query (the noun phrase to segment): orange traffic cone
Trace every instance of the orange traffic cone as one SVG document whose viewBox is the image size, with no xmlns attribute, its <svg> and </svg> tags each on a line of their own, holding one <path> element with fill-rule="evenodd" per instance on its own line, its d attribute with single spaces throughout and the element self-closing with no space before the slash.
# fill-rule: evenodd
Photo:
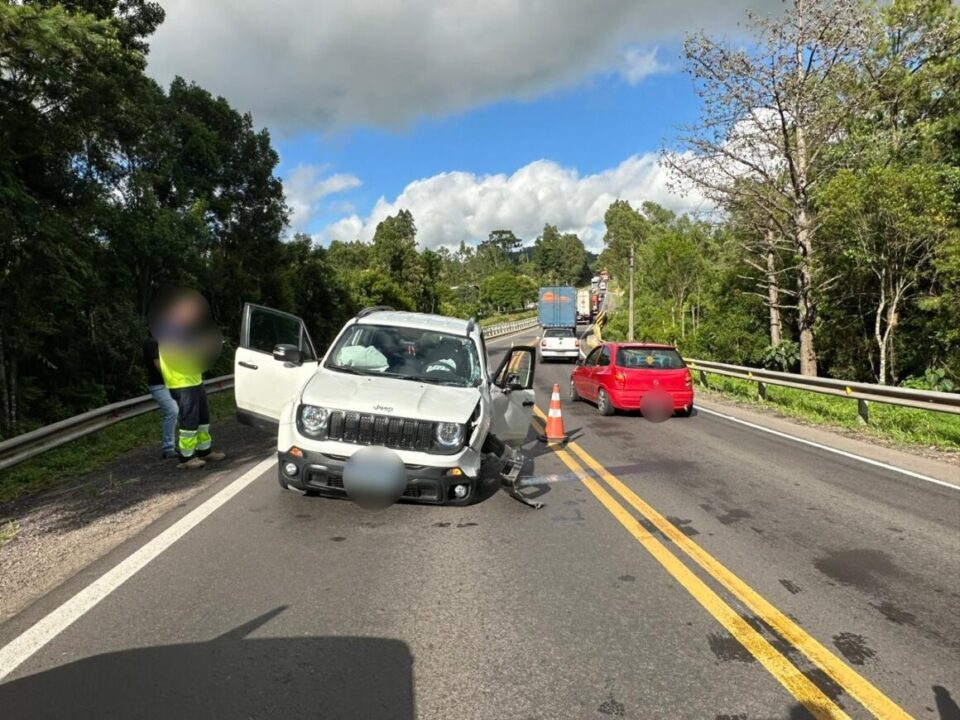
<svg viewBox="0 0 960 720">
<path fill-rule="evenodd" d="M 549 407 L 545 434 L 540 436 L 540 440 L 549 443 L 547 444 L 563 443 L 567 441 L 567 436 L 564 429 L 560 401 L 560 389 L 559 384 L 554 384 L 550 403 Z"/>
</svg>

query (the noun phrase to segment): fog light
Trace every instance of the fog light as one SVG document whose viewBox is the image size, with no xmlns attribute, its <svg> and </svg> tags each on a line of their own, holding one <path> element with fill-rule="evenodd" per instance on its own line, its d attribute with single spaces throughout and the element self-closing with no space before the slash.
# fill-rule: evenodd
<svg viewBox="0 0 960 720">
<path fill-rule="evenodd" d="M 298 468 L 296 464 L 292 462 L 285 463 L 283 468 L 285 474 L 292 477 L 296 475 L 298 471 Z"/>
<path fill-rule="evenodd" d="M 469 491 L 468 486 L 463 484 L 459 484 L 454 487 L 454 496 L 458 499 L 462 499 L 466 497 Z"/>
</svg>

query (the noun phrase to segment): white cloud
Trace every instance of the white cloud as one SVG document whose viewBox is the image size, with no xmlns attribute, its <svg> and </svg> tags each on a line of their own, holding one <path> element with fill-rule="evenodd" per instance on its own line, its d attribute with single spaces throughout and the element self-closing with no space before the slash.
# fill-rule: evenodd
<svg viewBox="0 0 960 720">
<path fill-rule="evenodd" d="M 168 18 L 153 38 L 148 71 L 163 84 L 180 74 L 229 99 L 237 108 L 253 111 L 256 122 L 285 130 L 333 130 L 358 123 L 397 127 L 420 117 L 449 114 L 506 98 L 529 99 L 582 81 L 596 73 L 621 69 L 624 48 L 676 41 L 683 33 L 703 24 L 712 30 L 734 29 L 745 8 L 780 9 L 780 0 L 689 0 L 683 3 L 664 0 L 554 0 L 538 2 L 523 0 L 378 0 L 270 0 L 164 0 Z M 644 53 L 636 51 L 633 76 L 639 79 L 644 69 Z"/>
<path fill-rule="evenodd" d="M 616 199 L 627 200 L 636 207 L 647 199 L 679 212 L 705 210 L 709 207 L 702 197 L 694 193 L 681 197 L 667 189 L 668 174 L 654 153 L 629 157 L 617 166 L 592 175 L 581 176 L 575 169 L 562 167 L 555 162 L 540 160 L 525 166 L 510 175 L 503 174 L 480 176 L 465 172 L 448 172 L 412 182 L 392 201 L 381 198 L 366 219 L 354 214 L 327 227 L 317 236 L 320 241 L 372 239 L 378 222 L 404 208 L 412 211 L 418 230 L 418 241 L 424 247 L 458 246 L 462 239 L 470 243 L 486 238 L 493 229 L 508 228 L 522 238 L 531 239 L 540 234 L 545 223 L 556 224 L 562 231 L 576 231 L 590 249 L 599 250 L 602 246 L 602 224 L 605 210 Z"/>
<path fill-rule="evenodd" d="M 628 47 L 623 54 L 623 63 L 620 73 L 630 85 L 637 85 L 649 76 L 670 72 L 674 69 L 669 65 L 658 60 L 658 48 L 653 48 L 645 51 L 637 47 Z"/>
<path fill-rule="evenodd" d="M 284 177 L 284 187 L 287 203 L 291 210 L 290 224 L 294 232 L 305 230 L 320 209 L 319 202 L 327 196 L 358 187 L 362 184 L 358 177 L 348 174 L 335 174 L 324 177 L 323 173 L 329 168 L 322 166 L 300 164 Z M 331 206 L 332 211 L 337 211 Z"/>
</svg>

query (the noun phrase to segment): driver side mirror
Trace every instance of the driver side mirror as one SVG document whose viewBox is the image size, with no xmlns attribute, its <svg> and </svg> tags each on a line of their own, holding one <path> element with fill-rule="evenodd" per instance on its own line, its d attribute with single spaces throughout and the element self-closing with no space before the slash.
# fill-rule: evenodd
<svg viewBox="0 0 960 720">
<path fill-rule="evenodd" d="M 295 365 L 302 365 L 302 356 L 298 347 L 291 344 L 277 344 L 273 351 L 273 358 L 279 361 Z"/>
<path fill-rule="evenodd" d="M 505 391 L 509 392 L 532 389 L 533 385 L 535 364 L 535 349 L 531 347 L 518 346 L 512 348 L 504 357 L 494 377 L 494 384 Z"/>
</svg>

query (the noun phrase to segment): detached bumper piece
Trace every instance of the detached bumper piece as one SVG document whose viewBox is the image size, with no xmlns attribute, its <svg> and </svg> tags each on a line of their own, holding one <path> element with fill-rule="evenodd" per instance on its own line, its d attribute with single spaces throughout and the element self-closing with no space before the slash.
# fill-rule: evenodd
<svg viewBox="0 0 960 720">
<path fill-rule="evenodd" d="M 513 498 L 534 509 L 541 509 L 543 504 L 527 497 L 520 491 L 519 482 L 523 465 L 525 461 L 525 457 L 519 450 L 506 447 L 502 456 L 503 462 L 500 474 L 502 488 Z"/>
<path fill-rule="evenodd" d="M 316 452 L 302 451 L 302 458 L 286 452 L 278 452 L 280 479 L 282 483 L 308 493 L 332 497 L 348 498 L 343 481 L 343 471 L 347 457 L 324 455 Z M 418 503 L 464 505 L 471 501 L 476 491 L 476 481 L 462 475 L 450 474 L 450 469 L 424 466 L 406 465 L 407 485 L 400 499 Z M 291 465 L 296 467 L 294 475 L 287 472 Z"/>
</svg>

